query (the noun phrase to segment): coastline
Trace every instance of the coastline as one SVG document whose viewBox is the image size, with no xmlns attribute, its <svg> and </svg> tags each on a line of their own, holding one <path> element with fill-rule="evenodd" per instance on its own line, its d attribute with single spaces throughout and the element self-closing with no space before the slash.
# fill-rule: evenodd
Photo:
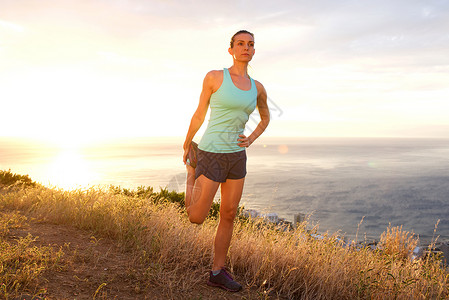
<svg viewBox="0 0 449 300">
<path fill-rule="evenodd" d="M 358 229 L 360 237 L 366 235 L 368 239 L 375 239 L 391 224 L 395 226 L 403 225 L 405 229 L 419 234 L 422 241 L 430 243 L 434 236 L 434 225 L 440 220 L 436 235 L 441 235 L 442 241 L 449 240 L 449 222 L 445 216 L 449 214 L 448 206 L 443 202 L 449 195 L 449 188 L 446 183 L 449 179 L 449 139 L 381 138 L 278 138 L 262 137 L 248 149 L 248 172 L 241 204 L 265 213 L 274 212 L 292 223 L 295 212 L 311 215 L 311 221 L 319 225 L 323 231 L 339 231 L 349 236 L 354 236 Z M 81 148 L 48 146 L 41 148 L 35 143 L 29 148 L 25 142 L 16 147 L 9 148 L 3 143 L 0 167 L 20 173 L 31 173 L 32 178 L 48 186 L 76 187 L 77 181 L 85 186 L 100 186 L 118 185 L 128 188 L 136 188 L 140 186 L 167 187 L 178 192 L 184 191 L 185 170 L 181 160 L 182 148 L 178 138 L 157 139 L 137 138 L 120 140 Z"/>
</svg>

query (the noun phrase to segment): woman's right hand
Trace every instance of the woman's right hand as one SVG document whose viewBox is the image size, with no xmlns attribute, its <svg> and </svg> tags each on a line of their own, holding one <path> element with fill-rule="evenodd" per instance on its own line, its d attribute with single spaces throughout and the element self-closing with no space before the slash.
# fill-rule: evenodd
<svg viewBox="0 0 449 300">
<path fill-rule="evenodd" d="M 187 157 L 190 147 L 191 142 L 187 143 L 189 142 L 186 141 L 183 146 L 184 151 L 183 156 L 183 161 L 184 165 L 185 165 L 187 161 Z"/>
</svg>

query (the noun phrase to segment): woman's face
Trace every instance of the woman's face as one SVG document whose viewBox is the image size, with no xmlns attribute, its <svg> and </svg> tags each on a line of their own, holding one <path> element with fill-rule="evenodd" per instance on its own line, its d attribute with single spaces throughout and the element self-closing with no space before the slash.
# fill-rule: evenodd
<svg viewBox="0 0 449 300">
<path fill-rule="evenodd" d="M 239 61 L 250 62 L 255 52 L 254 43 L 254 38 L 249 34 L 246 33 L 242 33 L 235 36 L 233 48 L 229 48 L 229 53 L 232 55 L 235 60 Z"/>
</svg>

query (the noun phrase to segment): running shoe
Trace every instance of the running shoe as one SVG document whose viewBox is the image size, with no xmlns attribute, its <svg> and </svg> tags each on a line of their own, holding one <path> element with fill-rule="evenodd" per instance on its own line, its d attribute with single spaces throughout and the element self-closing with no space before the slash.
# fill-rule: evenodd
<svg viewBox="0 0 449 300">
<path fill-rule="evenodd" d="M 229 270 L 228 269 L 223 267 L 217 275 L 213 275 L 213 271 L 210 271 L 210 275 L 209 279 L 207 283 L 210 286 L 219 287 L 228 291 L 232 292 L 236 292 L 241 291 L 242 287 L 238 282 L 234 281 L 233 277 L 229 274 Z"/>
<path fill-rule="evenodd" d="M 186 164 L 192 166 L 190 167 L 196 168 L 197 163 L 197 159 L 198 145 L 196 142 L 192 141 L 190 145 L 189 151 L 187 155 L 187 159 Z"/>
</svg>

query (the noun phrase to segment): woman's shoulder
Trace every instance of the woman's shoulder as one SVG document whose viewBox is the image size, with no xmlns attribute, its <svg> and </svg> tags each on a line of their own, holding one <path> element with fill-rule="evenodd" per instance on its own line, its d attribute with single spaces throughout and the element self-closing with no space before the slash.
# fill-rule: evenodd
<svg viewBox="0 0 449 300">
<path fill-rule="evenodd" d="M 204 81 L 208 85 L 215 91 L 216 91 L 221 84 L 223 80 L 223 70 L 211 70 L 213 71 L 209 71 L 206 75 Z"/>
<path fill-rule="evenodd" d="M 209 71 L 206 75 L 206 78 L 213 78 L 211 79 L 221 78 L 219 77 L 223 78 L 223 70 L 213 70 Z"/>
<path fill-rule="evenodd" d="M 260 82 L 257 80 L 253 79 L 258 90 L 260 90 L 264 89 L 264 87 L 261 82 Z"/>
</svg>

